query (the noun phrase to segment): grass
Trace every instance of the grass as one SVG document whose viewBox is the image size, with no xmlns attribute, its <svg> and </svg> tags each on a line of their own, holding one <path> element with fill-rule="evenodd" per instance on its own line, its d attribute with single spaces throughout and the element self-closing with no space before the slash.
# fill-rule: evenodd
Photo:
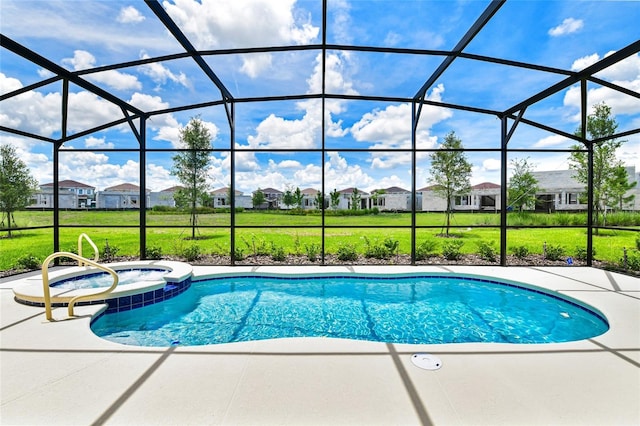
<svg viewBox="0 0 640 426">
<path fill-rule="evenodd" d="M 243 212 L 236 215 L 236 225 L 256 228 L 236 228 L 236 246 L 246 255 L 252 255 L 258 248 L 276 246 L 292 254 L 304 254 L 304 247 L 313 244 L 322 246 L 322 230 L 308 226 L 321 226 L 323 217 L 316 215 L 293 215 L 282 212 Z M 139 256 L 139 211 L 60 211 L 60 250 L 65 251 L 76 251 L 78 234 L 83 232 L 88 234 L 102 252 L 107 241 L 111 247 L 117 247 L 119 255 Z M 230 253 L 231 239 L 229 229 L 231 218 L 229 213 L 201 214 L 198 221 L 201 226 L 223 226 L 223 228 L 199 228 L 198 241 L 190 240 L 189 215 L 148 212 L 147 217 L 147 247 L 159 247 L 164 255 L 179 254 L 194 244 L 199 246 L 201 253 L 226 255 Z M 329 226 L 360 226 L 364 228 L 325 228 L 325 253 L 336 253 L 341 244 L 353 244 L 361 254 L 365 251 L 365 237 L 373 244 L 381 244 L 385 238 L 399 241 L 399 253 L 411 253 L 411 230 L 401 226 L 411 226 L 411 216 L 408 212 L 360 216 L 327 216 L 324 223 Z M 544 243 L 562 246 L 567 256 L 576 256 L 578 247 L 586 247 L 586 230 L 582 228 L 559 228 L 525 229 L 509 228 L 507 234 L 508 254 L 514 246 L 525 246 L 531 254 L 542 254 Z M 29 229 L 13 232 L 14 238 L 0 238 L 0 270 L 11 269 L 20 256 L 32 255 L 41 260 L 53 252 L 53 229 Z M 500 216 L 493 213 L 456 213 L 451 223 L 457 227 L 449 231 L 464 243 L 460 252 L 464 254 L 476 253 L 480 242 L 492 243 L 499 248 L 500 230 L 496 228 L 483 228 L 477 226 L 498 225 Z M 633 249 L 637 232 L 620 230 L 602 230 L 594 238 L 595 258 L 613 264 L 619 262 L 624 247 Z M 416 230 L 417 245 L 427 239 L 434 239 L 438 245 L 435 253 L 441 253 L 443 239 L 436 237 L 443 231 L 444 215 L 440 213 L 421 213 L 416 215 L 416 225 L 435 227 Z M 22 211 L 14 213 L 18 227 L 53 226 L 53 213 L 40 211 Z M 544 221 L 549 226 L 552 215 L 509 215 L 509 223 L 520 219 L 516 226 L 533 225 Z M 566 212 L 560 220 L 564 226 L 587 220 L 584 214 L 578 213 L 568 219 Z M 90 255 L 90 247 L 85 245 L 85 255 Z M 304 227 L 295 229 L 283 227 L 292 225 Z M 635 217 L 627 221 L 634 227 Z M 153 228 L 166 225 L 177 228 Z M 100 226 L 121 226 L 116 229 Z"/>
</svg>

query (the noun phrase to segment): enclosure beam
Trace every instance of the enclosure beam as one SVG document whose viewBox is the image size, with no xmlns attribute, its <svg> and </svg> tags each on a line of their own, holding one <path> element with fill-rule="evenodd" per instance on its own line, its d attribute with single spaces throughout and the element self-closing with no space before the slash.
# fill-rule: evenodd
<svg viewBox="0 0 640 426">
<path fill-rule="evenodd" d="M 322 0 L 322 55 L 321 98 L 321 158 L 321 192 L 322 196 L 321 217 L 321 265 L 325 265 L 325 256 L 326 216 L 325 205 L 326 189 L 325 170 L 326 143 L 325 139 L 326 135 L 325 128 L 326 124 L 325 120 L 326 96 L 326 49 L 327 34 L 327 0 Z"/>
<path fill-rule="evenodd" d="M 141 110 L 131 105 L 109 92 L 89 82 L 51 61 L 0 33 L 0 45 L 5 48 L 35 64 L 40 66 L 63 78 L 68 80 L 90 92 L 95 94 L 114 104 L 140 115 L 145 114 Z"/>
<path fill-rule="evenodd" d="M 493 16 L 500 8 L 506 0 L 493 0 L 480 16 L 469 29 L 447 57 L 427 80 L 413 98 L 417 100 L 425 98 L 428 90 L 453 62 L 456 58 L 481 30 L 490 20 Z"/>
<path fill-rule="evenodd" d="M 587 141 L 587 120 L 588 116 L 587 105 L 587 80 L 582 78 L 581 83 L 581 138 L 583 143 L 586 144 L 588 151 L 588 163 L 587 168 L 588 172 L 587 181 L 587 196 L 588 200 L 587 213 L 587 258 L 586 260 L 587 266 L 592 266 L 593 256 L 592 257 L 593 239 L 593 204 L 594 200 L 593 187 L 594 146 L 593 141 Z"/>
<path fill-rule="evenodd" d="M 233 99 L 232 95 L 223 83 L 202 57 L 182 31 L 168 14 L 164 8 L 155 0 L 144 0 L 168 30 L 191 56 L 201 69 L 218 88 L 225 103 L 225 110 L 230 123 L 232 119 L 231 112 L 229 109 L 229 102 Z"/>
<path fill-rule="evenodd" d="M 146 231 L 147 233 L 146 224 L 147 205 L 146 194 L 146 135 L 146 117 L 140 117 L 140 125 L 139 132 L 135 132 L 139 142 L 139 170 L 140 192 L 140 200 L 139 225 L 140 233 L 139 237 L 140 249 L 140 258 L 145 261 L 146 257 Z M 130 122 L 133 131 L 133 123 Z"/>
<path fill-rule="evenodd" d="M 615 52 L 592 65 L 553 85 L 522 102 L 506 110 L 504 114 L 512 114 L 520 110 L 525 107 L 533 104 L 572 85 L 577 83 L 585 78 L 589 78 L 594 74 L 607 68 L 634 54 L 640 52 L 640 40 L 639 40 Z"/>
<path fill-rule="evenodd" d="M 235 187 L 235 130 L 235 102 L 231 102 L 230 138 L 230 188 L 230 206 L 231 210 L 230 215 L 230 253 L 231 265 L 235 265 L 236 259 L 236 243 L 235 234 L 236 230 Z"/>
<path fill-rule="evenodd" d="M 507 133 L 507 117 L 503 116 L 501 119 L 501 165 L 500 214 L 500 262 L 501 266 L 507 266 L 507 209 L 508 205 L 507 201 L 507 165 L 508 161 L 507 154 L 508 153 L 507 148 L 509 137 Z M 512 130 L 514 130 L 517 123 L 514 123 Z"/>
<path fill-rule="evenodd" d="M 411 183 L 411 193 L 410 197 L 411 201 L 411 264 L 415 266 L 416 260 L 416 203 L 417 197 L 416 193 L 417 187 L 416 180 L 417 160 L 416 151 L 417 143 L 416 139 L 417 125 L 418 120 L 417 119 L 416 103 L 415 101 L 411 103 L 412 111 L 412 120 L 411 143 L 412 148 L 411 153 L 412 157 L 411 164 L 412 165 L 411 174 L 412 178 Z"/>
</svg>

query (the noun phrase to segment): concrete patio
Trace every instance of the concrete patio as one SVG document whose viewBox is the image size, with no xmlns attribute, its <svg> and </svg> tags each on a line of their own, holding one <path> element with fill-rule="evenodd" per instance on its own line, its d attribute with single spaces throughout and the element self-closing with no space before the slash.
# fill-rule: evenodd
<svg viewBox="0 0 640 426">
<path fill-rule="evenodd" d="M 466 425 L 548 425 L 640 425 L 640 279 L 592 268 L 564 267 L 395 267 L 391 266 L 315 267 L 195 267 L 195 277 L 230 271 L 285 272 L 462 272 L 515 280 L 554 290 L 589 304 L 603 312 L 610 324 L 610 331 L 593 339 L 559 344 L 487 344 L 406 345 L 319 338 L 282 339 L 196 347 L 146 348 L 120 345 L 98 338 L 89 329 L 91 317 L 100 307 L 78 307 L 76 319 L 64 319 L 66 308 L 54 309 L 55 322 L 45 322 L 43 308 L 25 306 L 14 302 L 12 289 L 23 277 L 0 280 L 1 312 L 0 345 L 1 425 L 42 424 L 86 425 L 90 424 L 295 425 L 415 425 L 441 424 Z M 435 371 L 420 370 L 410 362 L 412 353 L 429 352 L 441 358 L 443 367 Z"/>
</svg>

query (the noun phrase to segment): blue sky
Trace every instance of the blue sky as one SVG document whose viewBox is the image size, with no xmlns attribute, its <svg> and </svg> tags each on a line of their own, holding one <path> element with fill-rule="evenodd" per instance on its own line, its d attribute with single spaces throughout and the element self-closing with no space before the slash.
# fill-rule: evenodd
<svg viewBox="0 0 640 426">
<path fill-rule="evenodd" d="M 410 148 L 411 104 L 364 101 L 326 100 L 325 154 L 292 152 L 295 148 L 320 149 L 322 114 L 320 100 L 236 104 L 236 148 L 265 150 L 235 153 L 236 187 L 246 193 L 258 188 L 320 187 L 324 162 L 326 191 L 354 186 L 366 190 L 396 186 L 411 189 L 410 154 L 399 150 Z M 109 64 L 184 52 L 144 2 L 120 1 L 55 1 L 3 0 L 0 6 L 1 33 L 73 72 Z M 577 71 L 639 39 L 640 2 L 569 1 L 512 1 L 507 2 L 464 52 Z M 321 43 L 321 1 L 269 0 L 174 0 L 161 3 L 196 48 L 204 50 Z M 484 1 L 333 1 L 328 2 L 327 43 L 437 50 L 451 50 L 489 3 Z M 326 92 L 334 94 L 412 97 L 441 62 L 442 56 L 415 55 L 326 50 Z M 321 93 L 321 51 L 310 51 L 206 56 L 206 60 L 235 98 Z M 87 79 L 143 110 L 155 110 L 220 99 L 220 94 L 190 58 L 88 74 Z M 458 59 L 426 94 L 430 100 L 502 111 L 565 78 L 559 75 Z M 102 189 L 125 182 L 138 183 L 138 158 L 112 149 L 137 147 L 137 142 L 125 125 L 66 142 L 65 148 L 100 150 L 61 153 L 60 179 L 75 179 Z M 418 129 L 418 147 L 437 148 L 447 133 L 454 130 L 468 149 L 499 149 L 501 125 L 497 117 L 425 105 Z M 58 82 L 0 103 L 0 124 L 52 138 L 59 138 L 62 84 Z M 231 136 L 223 107 L 214 107 L 152 117 L 148 124 L 148 149 L 179 147 L 179 129 L 197 114 L 209 125 L 215 149 L 229 149 Z M 573 86 L 529 107 L 524 117 L 573 133 L 579 125 L 579 89 Z M 72 84 L 70 98 L 69 133 L 74 133 L 123 117 L 120 109 Z M 52 182 L 52 149 L 48 143 L 0 132 L 1 142 L 13 144 L 40 183 Z M 588 105 L 605 101 L 612 108 L 621 130 L 640 128 L 640 99 L 589 83 Z M 3 94 L 50 77 L 50 73 L 2 48 L 1 54 L 0 87 Z M 563 149 L 573 144 L 569 139 L 521 124 L 516 131 L 509 147 L 527 149 Z M 147 188 L 160 191 L 177 183 L 171 173 L 171 154 L 150 152 L 147 157 Z M 596 76 L 637 92 L 640 88 L 640 56 L 636 54 Z M 470 152 L 466 155 L 473 165 L 472 184 L 488 181 L 499 183 L 499 152 Z M 537 170 L 568 169 L 567 153 L 513 153 L 509 159 L 529 157 Z M 210 181 L 212 189 L 230 184 L 230 157 L 225 151 L 213 154 Z M 640 135 L 629 136 L 617 155 L 625 164 L 640 170 Z M 428 185 L 430 160 L 426 153 L 417 154 L 417 188 Z M 345 149 L 374 148 L 383 151 L 354 153 Z M 273 149 L 293 150 L 285 152 L 269 152 Z"/>
</svg>

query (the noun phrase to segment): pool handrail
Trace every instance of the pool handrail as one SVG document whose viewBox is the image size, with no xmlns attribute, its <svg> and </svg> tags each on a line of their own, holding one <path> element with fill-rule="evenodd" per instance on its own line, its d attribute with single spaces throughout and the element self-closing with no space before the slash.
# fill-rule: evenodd
<svg viewBox="0 0 640 426">
<path fill-rule="evenodd" d="M 48 267 L 50 262 L 54 259 L 60 257 L 68 257 L 77 260 L 79 264 L 89 265 L 107 272 L 113 277 L 114 281 L 112 285 L 106 290 L 97 293 L 74 296 L 69 302 L 68 307 L 68 316 L 74 317 L 73 308 L 76 302 L 90 300 L 97 300 L 110 293 L 117 287 L 119 280 L 117 273 L 112 269 L 104 265 L 70 252 L 57 252 L 48 256 L 44 261 L 42 265 L 42 275 L 44 299 L 46 319 L 49 321 L 53 321 L 52 311 L 52 307 L 49 284 Z"/>
<path fill-rule="evenodd" d="M 78 255 L 84 259 L 82 247 L 82 239 L 86 239 L 89 244 L 90 244 L 94 251 L 94 257 L 93 261 L 98 263 L 99 257 L 99 251 L 96 245 L 86 233 L 81 233 L 78 238 Z M 78 259 L 78 266 L 82 266 L 86 264 L 86 263 Z"/>
</svg>

